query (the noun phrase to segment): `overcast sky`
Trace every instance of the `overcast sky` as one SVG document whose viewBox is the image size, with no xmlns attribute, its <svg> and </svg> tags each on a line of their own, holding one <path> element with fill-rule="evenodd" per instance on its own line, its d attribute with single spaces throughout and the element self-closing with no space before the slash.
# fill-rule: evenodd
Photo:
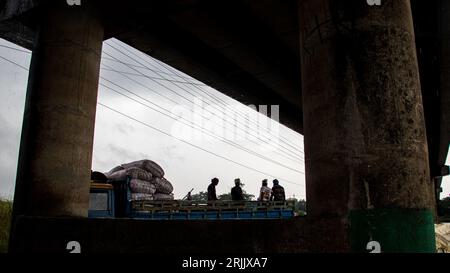
<svg viewBox="0 0 450 273">
<path fill-rule="evenodd" d="M 174 186 L 175 198 L 181 198 L 194 187 L 194 193 L 206 190 L 211 178 L 218 177 L 220 182 L 217 188 L 218 194 L 230 192 L 234 179 L 239 177 L 245 185 L 244 190 L 257 196 L 262 179 L 266 178 L 270 180 L 277 178 L 285 188 L 288 197 L 305 198 L 303 151 L 303 137 L 282 125 L 269 123 L 270 119 L 263 117 L 247 107 L 186 75 L 165 66 L 119 41 L 112 39 L 104 43 L 98 101 L 116 111 L 101 106 L 97 107 L 92 169 L 98 171 L 105 172 L 120 164 L 142 159 L 150 159 L 160 164 L 166 173 L 166 177 Z M 12 198 L 13 194 L 28 73 L 25 69 L 29 67 L 31 54 L 0 47 L 0 142 L 2 146 L 0 150 L 0 197 Z M 449 196 L 450 192 L 449 178 L 445 178 L 443 196 Z M 0 39 L 0 45 L 28 51 L 4 40 Z M 210 133 L 205 133 L 187 126 L 192 122 Z M 103 84 L 130 97 L 128 98 L 105 88 Z M 14 61 L 23 68 L 5 61 L 1 57 Z M 125 117 L 117 112 L 129 115 L 135 121 Z M 255 118 L 261 127 L 257 131 Z M 120 74 L 111 70 L 126 72 L 128 74 Z M 223 142 L 231 141 L 235 147 Z M 156 109 L 164 114 L 149 109 L 149 107 Z M 242 127 L 249 124 L 250 129 Z M 232 116 L 237 111 L 240 115 Z M 228 118 L 236 117 L 237 121 Z"/>
</svg>

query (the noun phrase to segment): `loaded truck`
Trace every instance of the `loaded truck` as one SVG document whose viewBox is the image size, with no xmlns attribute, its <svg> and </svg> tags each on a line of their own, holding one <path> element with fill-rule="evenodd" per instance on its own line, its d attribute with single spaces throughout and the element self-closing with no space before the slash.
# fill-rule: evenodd
<svg viewBox="0 0 450 273">
<path fill-rule="evenodd" d="M 130 181 L 131 177 L 121 180 L 109 180 L 105 183 L 99 183 L 91 182 L 90 191 L 90 198 L 89 217 L 94 218 L 125 218 L 155 220 L 213 220 L 262 219 L 284 219 L 294 217 L 295 201 L 273 201 L 269 202 L 253 201 L 216 201 L 212 202 L 202 201 L 177 200 L 161 201 L 137 201 L 131 199 Z"/>
</svg>

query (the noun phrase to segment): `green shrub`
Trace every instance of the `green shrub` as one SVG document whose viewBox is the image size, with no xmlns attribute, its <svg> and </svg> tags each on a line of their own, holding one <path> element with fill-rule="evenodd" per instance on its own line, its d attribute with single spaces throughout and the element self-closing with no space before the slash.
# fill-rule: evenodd
<svg viewBox="0 0 450 273">
<path fill-rule="evenodd" d="M 12 210 L 12 202 L 7 200 L 0 200 L 0 253 L 6 253 L 8 248 L 8 245 L 10 226 Z"/>
</svg>

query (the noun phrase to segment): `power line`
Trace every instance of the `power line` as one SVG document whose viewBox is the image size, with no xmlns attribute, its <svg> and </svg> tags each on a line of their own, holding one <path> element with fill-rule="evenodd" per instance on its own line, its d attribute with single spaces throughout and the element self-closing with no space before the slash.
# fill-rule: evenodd
<svg viewBox="0 0 450 273">
<path fill-rule="evenodd" d="M 141 77 L 150 78 L 157 80 L 167 81 L 170 82 L 174 82 L 183 84 L 196 85 L 200 85 L 195 83 L 184 81 L 171 80 L 166 78 L 153 77 L 146 75 L 148 76 L 144 76 L 140 74 L 128 72 L 118 70 L 109 68 L 101 68 L 102 70 L 124 74 Z"/>
<path fill-rule="evenodd" d="M 0 47 L 16 51 L 24 53 L 30 54 L 33 52 L 29 51 L 28 51 L 12 47 L 4 45 L 0 45 Z"/>
<path fill-rule="evenodd" d="M 158 63 L 162 63 L 151 56 L 145 54 L 146 57 L 151 59 L 160 66 L 170 72 L 165 74 L 173 75 L 173 73 L 178 74 L 180 73 L 177 70 L 165 64 L 166 68 Z M 144 58 L 142 58 L 128 48 L 127 48 L 116 42 L 115 44 L 120 47 L 127 52 L 135 56 L 154 68 L 158 68 L 152 63 L 151 63 Z M 218 101 L 225 106 L 227 106 L 226 102 L 215 96 L 208 93 L 199 87 L 197 86 L 192 86 L 196 89 L 217 101 Z M 283 146 L 289 153 L 293 149 L 300 151 L 298 152 L 303 152 L 299 148 L 290 144 L 284 140 L 282 136 L 274 136 L 276 137 L 280 137 L 281 142 L 289 146 L 289 148 Z M 108 43 L 106 44 L 127 57 L 136 62 L 150 69 L 149 67 L 135 59 Z M 194 96 L 196 96 L 189 91 L 195 92 L 196 94 L 200 94 L 192 89 L 187 90 L 183 87 L 173 82 L 174 85 L 183 90 Z M 235 109 L 235 113 L 243 115 L 245 119 L 249 122 L 251 122 L 245 114 L 240 113 Z M 156 73 L 161 72 L 161 70 L 152 70 Z M 259 123 L 255 123 L 259 129 Z M 258 139 L 263 140 L 261 137 L 257 137 Z M 267 138 L 268 142 L 271 139 Z M 297 159 L 302 160 L 301 157 Z M 267 132 L 270 134 L 270 131 Z M 168 66 L 170 70 L 167 68 Z M 295 157 L 297 156 L 295 153 Z M 242 125 L 246 126 L 245 124 Z M 181 77 L 183 76 L 178 76 Z"/>
<path fill-rule="evenodd" d="M 156 81 L 152 79 L 149 80 L 151 80 L 160 86 L 168 90 L 176 95 L 181 97 L 194 105 L 196 103 L 189 99 L 163 84 Z M 119 49 L 107 43 L 106 44 L 111 47 L 125 56 L 142 65 L 144 65 L 142 63 L 135 59 L 130 56 Z M 285 153 L 281 155 L 284 156 L 289 156 L 301 161 L 302 159 L 296 154 L 291 155 L 291 150 L 287 149 L 286 149 Z M 255 137 L 264 142 L 259 136 L 253 135 L 248 132 L 247 132 L 241 128 L 241 130 Z M 266 141 L 265 143 L 275 148 L 279 148 L 280 147 L 276 147 L 271 143 Z M 105 54 L 109 56 L 118 60 L 118 59 L 113 56 L 112 55 L 105 52 Z M 135 69 L 131 68 L 144 76 L 148 76 Z M 217 114 L 211 111 L 207 111 L 210 112 L 212 115 L 217 116 Z M 189 90 L 183 89 L 189 93 L 194 96 L 193 94 L 188 91 Z M 236 124 L 232 124 L 238 128 Z M 222 110 L 221 113 L 225 114 Z M 259 144 L 253 141 L 251 141 L 257 144 Z M 136 80 L 132 80 L 135 81 L 136 83 Z M 142 85 L 141 83 L 138 84 Z M 246 126 L 245 123 L 244 126 Z M 221 110 L 220 108 L 219 111 Z"/>
<path fill-rule="evenodd" d="M 163 68 L 167 71 L 171 71 L 172 72 L 170 73 L 167 73 L 167 75 L 173 75 L 171 73 L 177 74 L 175 75 L 180 75 L 181 72 L 165 63 L 164 63 L 157 59 L 151 56 L 147 55 L 146 55 L 154 61 L 159 66 Z M 224 105 L 226 105 L 226 103 L 224 100 L 213 94 L 211 94 L 201 88 L 197 86 L 193 86 L 201 92 L 205 94 L 215 100 Z M 283 137 L 281 137 L 283 143 L 284 143 L 292 148 L 301 152 L 303 152 L 302 150 L 295 146 L 290 144 L 288 140 L 283 140 Z M 245 115 L 246 113 L 239 112 L 236 108 L 236 112 Z M 146 61 L 146 63 L 150 64 L 151 63 Z M 203 85 L 206 86 L 208 85 Z M 259 129 L 259 124 L 258 127 Z"/>
<path fill-rule="evenodd" d="M 288 166 L 275 161 L 259 154 L 255 152 L 245 148 L 241 148 L 242 146 L 231 142 L 227 142 L 219 138 L 214 135 L 207 133 L 210 135 L 220 140 L 221 141 L 233 146 L 237 148 L 242 150 L 259 157 L 263 159 L 279 165 L 286 168 L 299 173 L 304 173 Z M 29 69 L 15 62 L 0 56 L 0 58 L 23 69 L 27 71 L 29 71 Z M 115 85 L 135 95 L 136 96 L 138 96 L 138 95 L 134 93 L 127 89 L 115 84 Z M 113 84 L 114 84 L 114 83 L 102 77 L 101 78 L 103 79 Z M 121 93 L 114 90 L 117 94 L 118 93 L 127 97 L 127 96 Z M 139 97 L 144 100 L 151 103 L 151 102 L 139 96 Z M 111 88 L 106 86 L 102 84 L 102 86 L 103 86 L 112 90 Z M 168 115 L 158 111 L 161 114 L 168 116 Z M 164 110 L 168 111 L 167 109 L 163 108 Z M 188 125 L 192 128 L 194 128 L 192 126 Z M 156 111 L 155 109 L 151 108 L 152 109 Z M 239 146 L 241 147 L 236 147 Z"/>
<path fill-rule="evenodd" d="M 0 55 L 0 59 L 4 59 L 3 60 L 8 62 L 21 68 L 27 71 L 29 71 L 29 68 L 27 68 L 15 62 L 1 56 Z"/>
<path fill-rule="evenodd" d="M 176 104 L 178 103 L 171 98 L 170 98 L 153 89 L 151 89 L 146 85 L 134 79 L 129 77 L 130 76 L 124 75 L 122 73 L 122 76 L 138 84 L 146 89 L 159 95 Z M 173 90 L 167 87 L 163 86 L 164 87 L 173 93 L 180 96 L 179 94 Z M 182 96 L 180 97 L 182 97 L 187 100 L 191 103 L 195 105 L 195 103 L 186 98 Z M 243 129 L 238 127 L 234 124 L 230 123 L 231 124 L 237 128 L 243 131 Z M 296 162 L 298 160 L 302 161 L 301 160 L 300 158 L 295 158 Z M 286 155 L 284 154 L 280 154 L 281 156 L 286 157 Z M 259 145 L 261 143 L 258 143 L 254 141 L 251 141 Z M 265 143 L 271 145 L 267 142 L 264 142 L 264 141 L 260 139 L 262 141 Z M 207 119 L 203 116 L 202 114 L 202 118 L 205 119 Z M 111 67 L 107 65 L 105 65 L 108 67 Z M 106 53 L 107 54 L 111 56 L 110 54 Z"/>
<path fill-rule="evenodd" d="M 161 78 L 153 77 L 154 79 L 174 82 L 192 85 L 201 86 L 207 86 L 206 84 L 199 82 L 198 83 L 190 81 L 192 78 L 185 77 L 176 75 L 171 73 L 167 73 L 163 71 L 154 70 L 147 67 L 132 64 L 123 62 L 121 62 L 125 65 L 129 67 L 134 67 L 147 70 L 154 72 L 158 72 L 164 74 L 174 77 L 178 77 L 185 80 L 185 81 L 170 80 L 166 78 Z M 32 54 L 32 51 L 29 51 L 16 48 L 4 45 L 0 45 L 0 47 L 28 54 Z M 110 61 L 119 62 L 115 59 L 111 58 L 103 56 L 102 59 L 108 60 Z M 143 76 L 136 74 L 130 73 L 128 73 L 136 76 Z M 126 72 L 120 71 L 122 73 L 127 73 L 129 72 Z M 113 70 L 110 71 L 114 71 L 119 72 L 119 71 Z M 110 69 L 106 69 L 104 70 L 108 70 Z"/>
<path fill-rule="evenodd" d="M 120 74 L 125 78 L 143 87 L 149 91 L 153 93 L 155 93 L 160 96 L 175 104 L 179 104 L 180 103 L 167 96 L 153 89 L 152 89 L 146 85 L 128 76 L 129 75 L 118 73 Z M 106 66 L 111 68 L 110 66 L 103 64 Z M 99 77 L 102 78 L 104 77 Z"/>
<path fill-rule="evenodd" d="M 150 103 L 154 105 L 156 105 L 154 103 L 140 96 L 126 88 L 105 78 L 101 76 L 100 77 L 100 78 L 115 86 L 120 88 L 134 95 L 139 97 L 141 99 L 145 100 Z M 137 82 L 134 80 L 128 77 L 125 77 L 139 84 L 145 88 L 151 91 L 156 93 L 161 96 L 175 103 L 177 103 L 177 102 L 168 97 L 148 88 L 148 86 L 144 85 L 139 82 Z M 294 171 L 299 172 L 297 169 L 294 169 L 288 166 L 281 164 L 282 167 L 288 168 Z M 280 163 L 278 162 L 276 163 L 271 159 L 268 159 L 267 157 L 263 158 L 270 161 L 280 165 Z M 252 151 L 248 153 L 256 153 L 256 152 L 243 148 L 245 150 Z M 241 147 L 243 146 L 234 143 L 229 145 L 237 145 Z M 158 108 L 162 108 L 161 107 L 157 106 Z M 162 109 L 168 110 L 164 108 L 163 108 Z"/>
<path fill-rule="evenodd" d="M 122 74 L 120 74 L 124 77 L 138 84 L 148 90 L 155 93 L 176 104 L 179 104 L 171 98 L 167 96 L 162 94 L 154 89 L 150 89 L 146 84 L 141 83 L 141 82 L 126 75 Z M 196 103 L 187 98 L 181 95 L 177 92 L 170 88 L 152 79 L 149 80 L 151 80 L 160 86 L 161 86 L 168 90 L 176 95 L 181 97 L 194 105 Z M 301 157 L 297 157 L 297 155 L 293 156 L 288 153 L 284 154 L 279 154 L 284 157 L 289 156 L 295 158 L 296 162 L 298 160 L 302 161 Z M 130 68 L 136 71 L 142 75 L 148 78 L 148 75 L 146 75 L 136 69 Z M 257 138 L 270 146 L 274 147 L 273 144 L 267 142 L 262 140 L 263 139 Z M 105 52 L 105 54 L 114 58 L 119 62 L 122 62 L 110 54 Z M 234 126 L 245 132 L 242 128 L 238 128 L 236 124 L 231 124 Z M 216 114 L 210 111 L 207 112 L 209 112 L 215 116 L 217 116 Z M 253 142 L 259 145 L 259 143 L 252 141 Z M 122 52 L 121 53 L 123 54 L 127 56 L 127 55 Z M 203 115 L 202 118 L 206 119 Z M 106 65 L 106 66 L 111 68 L 110 66 Z M 223 111 L 221 112 L 225 114 Z M 285 150 L 288 151 L 289 153 L 289 150 Z"/>
<path fill-rule="evenodd" d="M 245 165 L 228 158 L 207 150 L 201 147 L 174 136 L 163 131 L 144 122 L 138 120 L 121 112 L 99 102 L 98 101 L 98 105 L 100 105 L 127 118 L 146 126 L 163 134 L 173 138 L 181 142 L 189 145 L 196 148 L 213 155 L 243 167 L 257 172 L 271 177 L 276 177 L 269 174 L 251 167 Z M 1 56 L 0 58 L 13 64 L 27 71 L 30 70 L 13 61 L 7 59 Z M 300 186 L 304 186 L 304 184 L 300 184 L 290 181 L 284 178 L 283 181 Z M 102 84 L 103 86 L 112 90 L 111 88 L 106 86 Z M 297 170 L 293 170 L 297 172 L 304 173 Z M 285 167 L 287 166 L 282 165 L 281 166 Z M 162 114 L 164 113 L 159 112 Z M 290 170 L 290 167 L 286 167 L 289 168 Z"/>
<path fill-rule="evenodd" d="M 196 125 L 192 122 L 185 119 L 182 116 L 181 119 L 187 121 L 182 123 L 196 130 L 199 130 L 216 139 L 243 151 L 258 157 L 264 160 L 271 162 L 280 166 L 291 170 L 298 173 L 304 174 L 304 172 L 298 170 L 267 157 L 244 147 L 235 143 L 222 138 L 203 129 L 203 128 L 199 126 L 195 126 L 201 128 L 199 129 L 191 125 L 192 124 Z M 101 83 L 99 84 L 111 91 L 121 95 L 127 98 L 148 108 L 155 111 L 176 121 L 180 121 L 175 118 L 154 108 L 116 90 Z M 119 87 L 122 89 L 147 102 L 152 104 L 161 109 L 172 114 L 170 111 L 163 107 L 159 106 L 135 93 L 123 87 Z M 187 122 L 191 123 L 190 125 Z M 114 85 L 119 86 L 117 84 Z"/>
<path fill-rule="evenodd" d="M 102 60 L 106 60 L 121 64 L 127 67 L 132 67 L 142 69 L 148 71 L 154 72 L 158 71 L 159 73 L 175 77 L 177 77 L 184 80 L 190 84 L 194 85 L 203 86 L 207 86 L 207 85 L 194 79 L 196 81 L 194 83 L 193 78 L 189 78 L 175 75 L 174 74 L 162 71 L 155 70 L 145 66 L 132 64 L 128 62 L 105 56 L 102 56 Z"/>
<path fill-rule="evenodd" d="M 227 103 L 216 95 L 210 93 L 206 91 L 202 88 L 200 88 L 204 86 L 192 86 L 198 90 L 198 92 L 197 92 L 193 89 L 192 91 L 197 93 L 198 94 L 202 93 L 209 97 L 213 100 L 224 106 L 227 106 Z M 276 136 L 272 134 L 270 130 L 265 130 L 268 134 L 276 137 L 280 137 L 280 141 L 285 144 L 288 145 L 283 147 L 290 150 L 293 149 L 298 151 L 303 154 L 303 150 L 289 143 L 289 141 L 281 136 Z M 238 111 L 238 109 L 234 109 L 234 112 L 239 115 L 243 116 L 247 122 L 251 123 L 256 125 L 259 131 L 260 125 L 258 122 L 253 122 L 246 116 L 251 110 L 247 112 Z M 156 59 L 150 56 L 148 57 L 152 58 L 159 66 L 163 67 L 163 65 L 167 66 L 169 68 L 164 68 L 166 69 L 171 68 L 169 69 L 173 70 L 175 74 L 177 70 L 171 67 L 166 64 L 160 62 Z M 257 114 L 262 114 L 257 111 L 253 109 L 256 113 Z M 263 115 L 265 118 L 269 118 L 267 116 Z M 267 140 L 271 140 L 268 137 Z"/>
<path fill-rule="evenodd" d="M 189 76 L 185 76 L 181 75 L 179 71 L 164 63 L 144 53 L 144 55 L 152 59 L 157 64 L 168 71 L 173 71 L 169 73 L 159 70 L 158 72 L 174 77 L 178 77 L 187 80 L 183 81 L 170 80 L 166 78 L 161 78 L 153 77 L 154 79 L 161 80 L 165 80 L 170 82 L 174 82 L 193 85 L 202 92 L 208 95 L 218 101 L 225 103 L 222 99 L 199 88 L 199 86 L 207 86 L 206 84 L 199 82 L 200 83 L 195 83 L 191 81 L 193 78 Z M 0 45 L 0 47 L 28 54 L 32 54 L 32 51 L 24 50 L 4 45 Z M 139 68 L 155 72 L 156 70 L 148 68 L 149 67 L 140 66 L 122 62 L 124 64 L 129 67 L 133 66 Z M 28 69 L 18 64 L 6 59 L 2 57 L 4 60 L 14 64 L 23 69 L 28 71 Z M 136 76 L 142 76 L 142 75 L 120 71 L 120 73 L 130 74 Z M 102 58 L 108 60 L 117 62 L 117 60 L 112 58 L 104 57 Z M 285 143 L 293 148 L 303 152 L 302 150 L 285 142 Z M 103 70 L 110 71 L 119 72 L 119 71 L 108 69 Z"/>
<path fill-rule="evenodd" d="M 183 73 L 165 63 L 147 54 L 143 53 L 139 51 L 138 52 L 142 53 L 144 56 L 153 60 L 153 62 L 151 63 L 143 58 L 142 58 L 135 53 L 134 54 L 135 49 L 133 50 L 128 49 L 130 48 L 126 48 L 118 42 L 114 42 L 123 49 L 137 57 L 140 58 L 146 63 L 150 65 L 155 68 L 154 64 L 155 63 L 160 67 L 164 69 L 170 73 L 166 73 L 167 75 L 180 77 L 185 78 L 185 76 L 180 74 Z M 197 86 L 194 86 L 196 89 L 222 104 L 226 106 L 226 102 L 222 99 L 217 96 L 214 95 L 207 92 L 201 88 Z M 301 152 L 303 151 L 297 147 L 293 145 L 289 144 L 290 143 L 286 140 L 287 141 L 281 141 L 292 148 Z M 238 113 L 245 115 L 245 113 L 240 112 L 236 110 L 235 112 Z M 160 73 L 164 73 L 164 71 L 158 70 Z M 202 86 L 206 86 L 208 85 L 204 85 Z M 259 125 L 258 123 L 258 127 L 259 129 Z M 149 69 L 151 68 L 146 67 Z M 280 138 L 283 139 L 283 137 Z M 248 118 L 247 119 L 249 122 Z"/>
<path fill-rule="evenodd" d="M 210 154 L 225 160 L 233 163 L 240 166 L 254 171 L 270 177 L 277 177 L 249 166 L 243 164 L 223 156 L 211 151 L 205 149 L 201 147 L 186 141 L 182 139 L 172 135 L 162 130 L 144 122 L 130 116 L 100 102 L 97 104 L 108 109 L 111 111 L 116 113 L 147 127 L 152 129 L 153 130 L 165 135 L 173 138 L 183 143 L 193 147 Z M 280 178 L 282 179 L 282 181 L 300 186 L 304 186 L 304 184 L 300 184 L 286 179 Z"/>
</svg>

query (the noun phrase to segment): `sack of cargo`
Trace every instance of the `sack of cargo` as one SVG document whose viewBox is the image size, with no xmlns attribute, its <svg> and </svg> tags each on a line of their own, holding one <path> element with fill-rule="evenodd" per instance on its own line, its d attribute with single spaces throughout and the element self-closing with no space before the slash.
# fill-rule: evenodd
<svg viewBox="0 0 450 273">
<path fill-rule="evenodd" d="M 174 195 L 172 194 L 156 193 L 154 195 L 153 194 L 154 200 L 161 201 L 167 201 L 174 200 Z"/>
<path fill-rule="evenodd" d="M 128 175 L 132 178 L 138 179 L 146 181 L 152 181 L 152 174 L 142 169 L 136 168 L 130 168 L 128 169 L 123 169 L 115 172 L 111 174 L 106 173 L 105 175 L 107 176 L 109 180 L 125 180 Z"/>
<path fill-rule="evenodd" d="M 126 178 L 127 174 L 126 170 L 124 169 L 111 173 L 105 173 L 106 177 L 107 175 L 108 180 L 124 180 Z"/>
<path fill-rule="evenodd" d="M 121 166 L 116 166 L 116 167 L 110 170 L 109 173 L 113 173 L 119 171 L 119 170 L 123 170 L 124 168 Z"/>
<path fill-rule="evenodd" d="M 129 176 L 132 178 L 138 179 L 146 181 L 151 181 L 153 177 L 152 178 L 152 174 L 145 170 L 138 168 L 128 168 L 127 171 L 128 176 Z"/>
<path fill-rule="evenodd" d="M 95 182 L 96 183 L 106 183 L 108 179 L 105 174 L 104 174 L 100 172 L 95 171 L 91 171 L 91 181 Z"/>
<path fill-rule="evenodd" d="M 118 167 L 115 167 L 108 172 L 104 173 L 106 177 L 110 178 L 108 177 L 110 176 L 114 173 L 124 169 L 124 168 L 120 166 L 116 166 Z"/>
<path fill-rule="evenodd" d="M 153 194 L 155 193 L 156 189 L 155 185 L 151 183 L 148 181 L 146 181 L 138 179 L 131 179 L 130 182 L 130 189 L 132 193 L 136 193 Z"/>
<path fill-rule="evenodd" d="M 170 194 L 173 192 L 173 188 L 172 184 L 166 179 L 157 177 L 153 179 L 152 182 L 155 186 L 156 187 L 156 191 L 157 193 Z"/>
<path fill-rule="evenodd" d="M 131 201 L 150 201 L 154 200 L 154 196 L 152 194 L 138 193 L 131 193 Z"/>
<path fill-rule="evenodd" d="M 136 161 L 129 163 L 120 165 L 126 169 L 134 167 L 142 169 L 147 171 L 151 173 L 154 177 L 158 177 L 162 178 L 164 176 L 164 172 L 162 168 L 156 163 L 150 160 L 139 160 L 141 161 Z"/>
</svg>

